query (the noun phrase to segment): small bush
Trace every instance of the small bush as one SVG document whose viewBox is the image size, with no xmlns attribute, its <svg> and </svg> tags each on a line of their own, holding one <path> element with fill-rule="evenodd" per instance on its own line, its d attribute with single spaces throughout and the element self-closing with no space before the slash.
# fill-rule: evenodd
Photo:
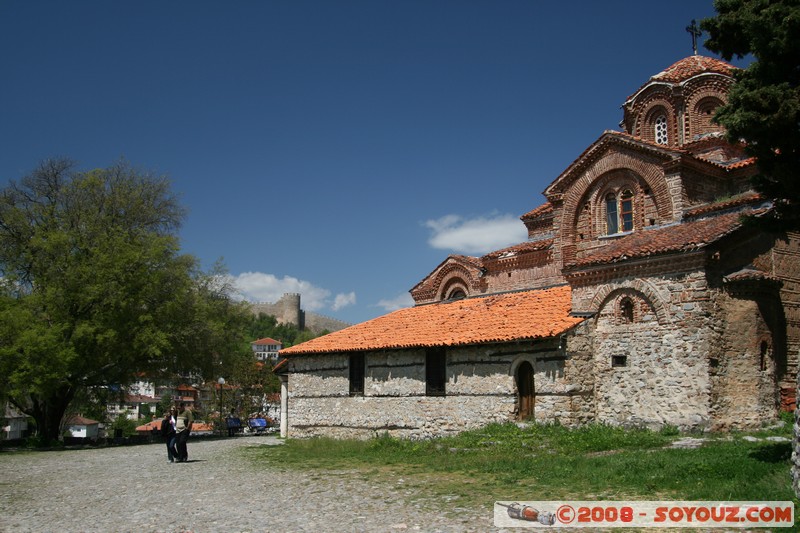
<svg viewBox="0 0 800 533">
<path fill-rule="evenodd" d="M 670 424 L 665 424 L 659 429 L 659 434 L 666 437 L 672 437 L 680 435 L 680 431 L 678 427 Z"/>
</svg>

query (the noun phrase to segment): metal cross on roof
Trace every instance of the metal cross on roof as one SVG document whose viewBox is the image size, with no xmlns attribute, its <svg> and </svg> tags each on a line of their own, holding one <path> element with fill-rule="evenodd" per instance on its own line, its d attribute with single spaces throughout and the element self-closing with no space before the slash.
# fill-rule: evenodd
<svg viewBox="0 0 800 533">
<path fill-rule="evenodd" d="M 697 25 L 695 19 L 692 19 L 691 24 L 686 27 L 686 31 L 691 34 L 692 39 L 693 53 L 695 55 L 697 55 L 697 40 L 702 34 L 702 32 Z"/>
</svg>

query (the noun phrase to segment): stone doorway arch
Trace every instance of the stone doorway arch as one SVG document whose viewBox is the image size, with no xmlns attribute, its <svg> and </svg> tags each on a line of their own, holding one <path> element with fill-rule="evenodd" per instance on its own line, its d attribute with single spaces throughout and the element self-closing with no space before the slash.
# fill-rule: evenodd
<svg viewBox="0 0 800 533">
<path fill-rule="evenodd" d="M 528 361 L 524 361 L 517 367 L 516 376 L 518 412 L 518 419 L 521 421 L 534 419 L 535 396 L 534 379 L 534 372 L 532 364 Z"/>
</svg>

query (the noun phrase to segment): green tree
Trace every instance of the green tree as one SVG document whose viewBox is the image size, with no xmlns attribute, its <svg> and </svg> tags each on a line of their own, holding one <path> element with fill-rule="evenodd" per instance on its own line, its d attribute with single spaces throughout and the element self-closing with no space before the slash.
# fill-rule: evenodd
<svg viewBox="0 0 800 533">
<path fill-rule="evenodd" d="M 247 337 L 246 349 L 250 355 L 229 368 L 227 374 L 230 383 L 235 383 L 241 393 L 241 408 L 248 414 L 264 410 L 263 403 L 268 394 L 280 393 L 280 380 L 272 371 L 272 366 L 255 361 L 250 350 L 250 342 L 262 338 L 269 337 L 280 341 L 285 348 L 328 333 L 327 331 L 317 334 L 309 330 L 301 330 L 293 324 L 279 324 L 274 316 L 263 313 L 250 315 L 247 321 L 246 331 Z"/>
<path fill-rule="evenodd" d="M 775 202 L 774 216 L 765 222 L 774 229 L 800 229 L 800 184 L 797 177 L 800 172 L 800 37 L 800 0 L 715 0 L 714 5 L 718 16 L 701 21 L 701 26 L 711 37 L 704 43 L 706 48 L 721 55 L 725 60 L 752 55 L 754 60 L 748 67 L 735 73 L 737 81 L 730 92 L 728 103 L 718 110 L 715 119 L 727 129 L 728 138 L 732 142 L 745 141 L 748 154 L 756 157 L 760 173 L 754 180 L 754 188 Z"/>
<path fill-rule="evenodd" d="M 269 337 L 280 341 L 283 347 L 289 347 L 325 334 L 330 332 L 326 330 L 319 333 L 315 333 L 309 330 L 300 330 L 295 324 L 279 324 L 275 316 L 270 315 L 263 313 L 253 314 L 248 322 L 247 331 L 249 341 Z"/>
<path fill-rule="evenodd" d="M 132 436 L 137 434 L 136 430 L 137 422 L 123 415 L 118 417 L 110 424 L 111 434 L 115 434 L 116 430 L 120 430 L 123 436 L 127 437 Z"/>
<path fill-rule="evenodd" d="M 170 409 L 172 406 L 173 401 L 171 395 L 164 395 L 160 400 L 157 405 L 156 410 L 156 416 L 159 418 L 163 417 Z"/>
<path fill-rule="evenodd" d="M 0 370 L 0 394 L 33 418 L 43 442 L 57 440 L 63 415 L 77 394 L 88 389 L 128 384 L 136 374 L 171 375 L 184 370 L 208 375 L 228 357 L 239 357 L 245 315 L 242 307 L 232 302 L 222 281 L 226 277 L 201 272 L 194 257 L 180 254 L 176 232 L 184 215 L 165 178 L 143 173 L 122 162 L 107 169 L 79 172 L 67 159 L 47 160 L 18 183 L 13 181 L 0 192 Z"/>
</svg>

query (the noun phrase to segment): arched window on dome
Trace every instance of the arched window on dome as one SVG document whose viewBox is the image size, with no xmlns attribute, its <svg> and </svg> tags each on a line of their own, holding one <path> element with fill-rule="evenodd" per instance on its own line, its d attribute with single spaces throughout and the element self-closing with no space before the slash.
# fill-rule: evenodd
<svg viewBox="0 0 800 533">
<path fill-rule="evenodd" d="M 654 123 L 654 138 L 656 143 L 662 145 L 668 145 L 668 126 L 667 119 L 665 115 L 661 114 L 656 117 Z"/>
<path fill-rule="evenodd" d="M 622 232 L 628 232 L 634 230 L 633 201 L 633 192 L 629 189 L 625 189 L 618 193 L 609 193 L 605 196 L 606 214 L 606 234 L 611 235 Z"/>
</svg>

